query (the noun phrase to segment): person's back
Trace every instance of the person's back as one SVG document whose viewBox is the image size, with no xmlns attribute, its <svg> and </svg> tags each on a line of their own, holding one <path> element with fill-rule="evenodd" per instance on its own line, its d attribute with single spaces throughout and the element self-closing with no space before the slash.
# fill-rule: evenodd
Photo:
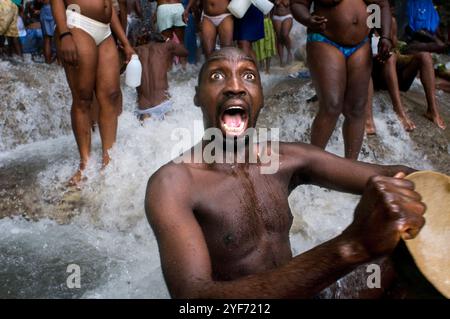
<svg viewBox="0 0 450 319">
<path fill-rule="evenodd" d="M 153 116 L 160 119 L 164 118 L 164 115 L 172 108 L 172 101 L 170 101 L 169 87 L 167 73 L 171 67 L 173 58 L 176 56 L 186 57 L 188 53 L 184 46 L 165 39 L 159 34 L 151 34 L 147 37 L 150 41 L 146 44 L 137 47 L 136 51 L 139 56 L 142 66 L 142 70 L 141 85 L 137 88 L 138 98 L 138 108 L 136 112 L 139 118 L 143 120 L 149 116 Z"/>
<path fill-rule="evenodd" d="M 173 56 L 169 48 L 174 44 L 170 42 L 154 42 L 152 41 L 135 49 L 140 59 L 142 66 L 142 77 L 141 86 L 137 88 L 138 94 L 138 103 L 139 107 L 146 108 L 160 104 L 162 102 L 168 98 L 168 84 L 167 73 L 170 67 Z"/>
</svg>

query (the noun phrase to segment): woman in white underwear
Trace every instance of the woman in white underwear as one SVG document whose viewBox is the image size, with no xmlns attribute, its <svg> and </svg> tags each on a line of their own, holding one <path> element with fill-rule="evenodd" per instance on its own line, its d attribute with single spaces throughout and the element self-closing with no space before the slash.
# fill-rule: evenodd
<svg viewBox="0 0 450 319">
<path fill-rule="evenodd" d="M 276 0 L 275 3 L 274 13 L 272 19 L 272 20 L 277 37 L 277 49 L 280 60 L 280 66 L 285 66 L 284 53 L 284 46 L 287 50 L 287 65 L 292 61 L 291 40 L 289 34 L 292 28 L 293 21 L 293 17 L 291 13 L 289 0 Z"/>
</svg>

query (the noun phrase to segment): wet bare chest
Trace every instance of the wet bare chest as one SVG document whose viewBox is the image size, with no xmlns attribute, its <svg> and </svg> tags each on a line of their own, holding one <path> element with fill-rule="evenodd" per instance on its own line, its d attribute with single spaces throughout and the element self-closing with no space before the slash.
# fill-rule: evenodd
<svg viewBox="0 0 450 319">
<path fill-rule="evenodd" d="M 208 245 L 217 256 L 231 254 L 236 257 L 242 257 L 250 253 L 264 241 L 283 241 L 287 239 L 292 222 L 292 217 L 287 200 L 288 194 L 287 187 L 273 175 L 266 175 L 252 174 L 251 169 L 250 172 L 241 171 L 230 175 L 212 174 L 207 178 L 202 179 L 204 186 L 204 191 L 200 194 L 198 204 L 195 210 L 196 216 L 203 230 Z"/>
</svg>

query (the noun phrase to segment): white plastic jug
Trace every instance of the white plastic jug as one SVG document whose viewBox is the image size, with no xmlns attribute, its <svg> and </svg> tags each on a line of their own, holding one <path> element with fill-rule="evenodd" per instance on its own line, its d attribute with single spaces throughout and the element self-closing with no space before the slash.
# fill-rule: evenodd
<svg viewBox="0 0 450 319">
<path fill-rule="evenodd" d="M 240 19 L 243 17 L 249 8 L 252 2 L 251 0 L 232 0 L 227 7 L 231 14 L 237 18 Z"/>
<path fill-rule="evenodd" d="M 251 0 L 251 1 L 255 7 L 256 7 L 265 15 L 266 15 L 271 11 L 274 6 L 274 4 L 268 0 Z"/>
<path fill-rule="evenodd" d="M 375 35 L 372 38 L 371 42 L 372 50 L 372 54 L 374 57 L 378 55 L 378 46 L 380 39 L 380 37 Z"/>
<path fill-rule="evenodd" d="M 140 86 L 141 84 L 142 66 L 139 59 L 138 55 L 134 54 L 133 54 L 130 61 L 127 66 L 126 70 L 125 79 L 125 83 L 129 86 L 135 88 Z"/>
</svg>

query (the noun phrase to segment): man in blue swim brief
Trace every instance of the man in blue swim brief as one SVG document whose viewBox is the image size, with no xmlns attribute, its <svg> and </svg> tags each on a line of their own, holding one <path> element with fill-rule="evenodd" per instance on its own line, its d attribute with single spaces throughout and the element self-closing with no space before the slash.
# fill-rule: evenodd
<svg viewBox="0 0 450 319">
<path fill-rule="evenodd" d="M 386 60 L 389 56 L 393 44 L 390 38 L 391 22 L 391 15 L 388 0 L 291 0 L 291 10 L 296 20 L 308 27 L 307 52 L 307 58 L 312 78 L 319 100 L 319 110 L 311 127 L 311 144 L 325 149 L 334 130 L 339 117 L 342 113 L 345 119 L 342 130 L 346 158 L 357 160 L 360 152 L 364 136 L 365 108 L 368 97 L 368 90 L 372 64 L 370 43 L 368 37 L 370 30 L 367 23 L 370 14 L 367 10 L 368 4 L 377 4 L 381 9 L 381 39 L 379 43 L 379 56 L 381 60 Z M 310 8 L 314 3 L 314 12 L 310 14 Z"/>
</svg>

